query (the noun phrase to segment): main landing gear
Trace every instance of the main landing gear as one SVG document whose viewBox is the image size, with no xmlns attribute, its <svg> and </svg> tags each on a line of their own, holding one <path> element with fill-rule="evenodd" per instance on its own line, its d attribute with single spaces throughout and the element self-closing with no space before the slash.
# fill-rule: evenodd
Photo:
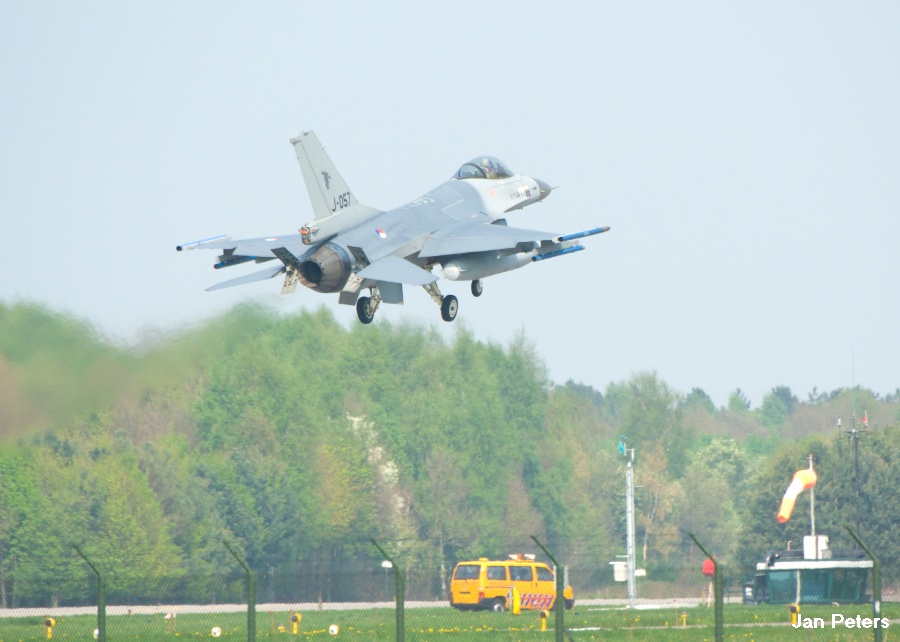
<svg viewBox="0 0 900 642">
<path fill-rule="evenodd" d="M 457 316 L 459 308 L 459 302 L 457 297 L 453 295 L 442 295 L 436 283 L 432 283 L 422 287 L 440 307 L 442 319 L 447 322 L 453 322 Z M 362 324 L 371 324 L 382 300 L 377 286 L 370 288 L 371 296 L 362 296 L 357 299 L 356 306 L 357 316 Z M 483 281 L 474 279 L 471 284 L 471 291 L 473 296 L 478 297 L 483 293 Z"/>
<path fill-rule="evenodd" d="M 441 315 L 443 320 L 449 322 L 453 321 L 456 317 L 458 312 L 458 300 L 456 296 L 452 295 L 443 296 L 441 307 Z"/>
<path fill-rule="evenodd" d="M 365 324 L 369 324 L 374 320 L 374 316 L 382 300 L 377 287 L 371 288 L 371 297 L 365 296 L 358 298 L 356 304 L 357 315 L 361 323 Z"/>
<path fill-rule="evenodd" d="M 429 295 L 441 308 L 441 316 L 444 321 L 451 322 L 455 319 L 458 313 L 459 304 L 456 296 L 452 295 L 443 296 L 440 291 L 436 283 L 431 283 L 422 287 Z"/>
</svg>

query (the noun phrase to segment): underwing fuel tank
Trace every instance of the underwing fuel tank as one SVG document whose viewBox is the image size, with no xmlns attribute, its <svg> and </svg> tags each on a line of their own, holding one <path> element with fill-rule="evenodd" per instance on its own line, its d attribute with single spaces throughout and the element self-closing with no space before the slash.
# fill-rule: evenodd
<svg viewBox="0 0 900 642">
<path fill-rule="evenodd" d="M 331 293 L 340 291 L 346 283 L 352 271 L 352 262 L 347 252 L 339 245 L 332 243 L 326 243 L 307 258 L 300 262 L 297 268 L 297 277 L 304 286 L 318 292 Z"/>
<path fill-rule="evenodd" d="M 523 266 L 532 260 L 535 254 L 534 250 L 505 255 L 489 254 L 474 254 L 457 256 L 442 265 L 444 278 L 453 281 L 469 281 L 483 278 L 515 269 Z"/>
</svg>

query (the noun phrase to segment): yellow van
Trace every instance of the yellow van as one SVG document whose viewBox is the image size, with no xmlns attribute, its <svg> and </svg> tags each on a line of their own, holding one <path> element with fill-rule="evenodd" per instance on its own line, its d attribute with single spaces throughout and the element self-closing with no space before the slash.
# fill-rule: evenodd
<svg viewBox="0 0 900 642">
<path fill-rule="evenodd" d="M 493 561 L 485 558 L 457 563 L 451 582 L 451 606 L 461 610 L 470 609 L 486 609 L 501 611 L 511 608 L 512 588 L 516 589 L 523 609 L 549 609 L 553 607 L 556 596 L 555 575 L 546 564 L 534 561 L 534 555 L 511 555 L 510 559 Z M 570 610 L 574 605 L 573 587 L 567 586 L 564 590 L 565 607 Z"/>
</svg>

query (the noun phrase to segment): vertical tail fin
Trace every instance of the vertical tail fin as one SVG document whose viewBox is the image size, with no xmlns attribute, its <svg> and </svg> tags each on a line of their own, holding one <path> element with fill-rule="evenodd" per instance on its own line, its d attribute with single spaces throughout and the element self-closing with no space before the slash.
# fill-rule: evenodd
<svg viewBox="0 0 900 642">
<path fill-rule="evenodd" d="M 295 150 L 316 220 L 333 215 L 358 204 L 357 200 L 346 184 L 314 133 L 310 131 L 301 133 L 290 141 Z"/>
</svg>

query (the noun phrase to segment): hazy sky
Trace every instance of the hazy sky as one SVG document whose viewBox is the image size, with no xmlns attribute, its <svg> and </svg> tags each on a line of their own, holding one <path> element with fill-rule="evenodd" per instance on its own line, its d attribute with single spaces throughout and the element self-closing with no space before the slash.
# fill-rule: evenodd
<svg viewBox="0 0 900 642">
<path fill-rule="evenodd" d="M 466 284 L 441 283 L 444 292 L 460 295 L 460 322 L 482 339 L 505 342 L 521 331 L 536 344 L 557 383 L 572 378 L 599 388 L 651 369 L 679 392 L 700 386 L 721 406 L 738 386 L 757 404 L 774 385 L 788 385 L 799 397 L 856 383 L 885 394 L 900 386 L 898 247 L 900 240 L 900 2 L 609 3 L 461 2 L 448 3 L 338 2 L 233 3 L 0 2 L 0 211 L 4 244 L 0 259 L 0 301 L 35 301 L 88 319 L 113 338 L 133 343 L 152 330 L 171 330 L 223 313 L 238 302 L 255 301 L 283 311 L 327 305 L 347 325 L 357 322 L 354 308 L 336 305 L 336 297 L 306 291 L 280 298 L 280 279 L 207 294 L 206 286 L 254 270 L 245 266 L 214 272 L 215 252 L 176 253 L 175 244 L 224 232 L 239 237 L 292 233 L 313 217 L 289 137 L 313 128 L 361 202 L 384 209 L 404 204 L 449 178 L 461 163 L 479 154 L 494 154 L 516 171 L 562 186 L 544 202 L 510 216 L 510 225 L 567 233 L 608 224 L 612 232 L 587 240 L 588 250 L 487 279 L 484 296 L 473 300 Z M 407 287 L 405 306 L 381 306 L 379 320 L 420 319 L 453 333 L 424 291 Z"/>
</svg>

